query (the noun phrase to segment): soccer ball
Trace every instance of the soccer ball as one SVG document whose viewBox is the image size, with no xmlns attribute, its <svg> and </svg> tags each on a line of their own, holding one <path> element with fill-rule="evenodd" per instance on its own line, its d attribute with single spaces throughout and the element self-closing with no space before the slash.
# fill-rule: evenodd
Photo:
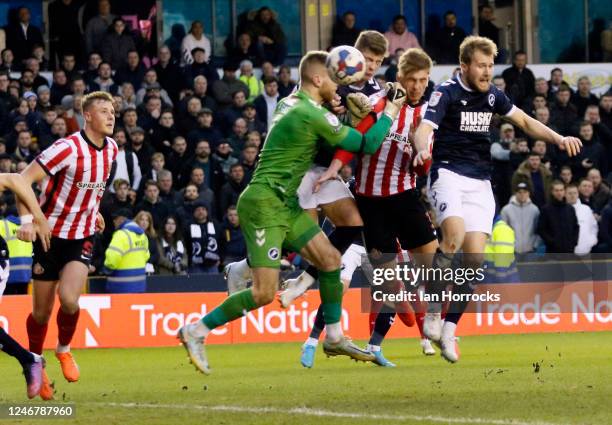
<svg viewBox="0 0 612 425">
<path fill-rule="evenodd" d="M 365 59 L 361 52 L 352 46 L 343 45 L 333 48 L 328 56 L 326 63 L 330 76 L 334 82 L 340 85 L 349 85 L 354 83 L 363 79 L 365 73 L 366 63 Z"/>
</svg>

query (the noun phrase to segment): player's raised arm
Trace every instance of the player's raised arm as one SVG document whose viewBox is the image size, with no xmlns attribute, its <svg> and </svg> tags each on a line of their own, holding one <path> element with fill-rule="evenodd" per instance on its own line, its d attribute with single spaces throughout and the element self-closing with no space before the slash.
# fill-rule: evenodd
<svg viewBox="0 0 612 425">
<path fill-rule="evenodd" d="M 555 144 L 561 149 L 567 151 L 568 157 L 576 156 L 580 151 L 582 144 L 579 138 L 568 136 L 562 136 L 542 123 L 531 117 L 521 110 L 517 108 L 512 114 L 506 116 L 507 119 L 515 125 L 521 128 L 526 133 L 533 138 Z"/>
</svg>

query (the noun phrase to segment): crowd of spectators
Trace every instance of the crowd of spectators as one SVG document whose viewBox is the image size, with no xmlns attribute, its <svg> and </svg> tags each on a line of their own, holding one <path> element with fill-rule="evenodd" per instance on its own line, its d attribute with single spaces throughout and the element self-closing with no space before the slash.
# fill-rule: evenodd
<svg viewBox="0 0 612 425">
<path fill-rule="evenodd" d="M 82 65 L 73 52 L 65 51 L 58 65 L 50 70 L 39 29 L 30 24 L 28 8 L 19 9 L 19 26 L 7 29 L 7 47 L 2 51 L 0 66 L 0 172 L 20 171 L 55 140 L 84 128 L 80 100 L 85 93 L 103 89 L 113 95 L 116 118 L 114 137 L 120 148 L 100 209 L 108 224 L 112 222 L 113 213 L 127 209 L 149 237 L 150 273 L 216 272 L 223 264 L 245 256 L 246 250 L 235 205 L 240 194 L 251 179 L 277 102 L 295 89 L 290 68 L 282 63 L 286 53 L 285 36 L 274 12 L 265 6 L 242 17 L 220 75 L 211 62 L 211 46 L 201 22 L 195 20 L 182 40 L 169 41 L 158 49 L 157 56 L 143 60 L 139 43 L 122 19 L 113 15 L 108 0 L 99 1 L 99 14 L 86 23 L 84 35 L 88 53 Z M 612 248 L 612 203 L 610 199 L 612 152 L 612 93 L 599 98 L 592 94 L 589 78 L 580 78 L 576 93 L 563 80 L 562 69 L 554 69 L 549 80 L 535 78 L 527 66 L 525 52 L 515 52 L 512 67 L 494 78 L 494 84 L 506 92 L 513 102 L 537 119 L 564 134 L 580 136 L 585 148 L 576 159 L 541 141 L 529 139 L 509 124 L 498 122 L 492 135 L 493 183 L 500 211 L 517 234 L 517 252 L 532 252 L 545 244 L 549 250 L 607 251 Z M 447 12 L 432 54 L 456 62 L 458 46 L 466 33 L 456 26 L 456 15 Z M 408 31 L 404 16 L 397 16 L 385 34 L 389 41 L 391 57 L 397 57 L 403 49 L 420 45 L 416 36 Z M 358 34 L 354 14 L 347 12 L 341 18 L 333 33 L 334 43 L 353 44 Z M 108 225 L 104 234 L 97 240 L 92 273 L 102 273 L 104 251 L 113 233 L 112 225 Z M 564 224 L 571 211 L 559 206 L 573 205 L 581 237 L 572 238 Z M 3 214 L 15 213 L 13 195 L 3 194 Z M 376 77 L 393 81 L 393 61 L 386 74 Z M 354 174 L 350 166 L 340 173 L 346 181 Z M 558 229 L 569 236 L 567 242 L 557 238 Z M 44 71 L 52 71 L 52 82 L 40 73 Z"/>
</svg>

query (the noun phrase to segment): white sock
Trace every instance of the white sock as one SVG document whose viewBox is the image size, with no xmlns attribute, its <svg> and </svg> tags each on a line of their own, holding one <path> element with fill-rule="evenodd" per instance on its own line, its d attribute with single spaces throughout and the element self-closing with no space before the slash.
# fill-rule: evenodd
<svg viewBox="0 0 612 425">
<path fill-rule="evenodd" d="M 308 337 L 305 343 L 305 345 L 307 345 L 317 347 L 319 342 L 318 339 L 312 338 L 313 337 Z"/>
<path fill-rule="evenodd" d="M 58 343 L 56 347 L 56 353 L 65 353 L 70 352 L 70 345 L 62 345 Z"/>
<path fill-rule="evenodd" d="M 210 329 L 201 321 L 203 320 L 198 320 L 198 321 L 189 325 L 188 324 L 187 330 L 190 335 L 191 336 L 195 338 L 206 338 L 209 333 L 210 333 Z"/>
<path fill-rule="evenodd" d="M 334 342 L 340 340 L 343 336 L 343 334 L 340 322 L 335 323 L 331 324 L 326 324 L 326 339 L 327 339 Z"/>
<path fill-rule="evenodd" d="M 298 277 L 298 282 L 297 287 L 300 288 L 300 292 L 304 293 L 308 288 L 314 284 L 315 280 L 310 274 L 305 271 Z"/>
<path fill-rule="evenodd" d="M 427 308 L 427 313 L 441 313 L 441 303 L 437 302 L 429 302 Z"/>
<path fill-rule="evenodd" d="M 368 344 L 366 349 L 369 351 L 374 352 L 379 352 L 381 351 L 381 347 L 378 345 L 376 345 Z"/>
<path fill-rule="evenodd" d="M 247 279 L 247 280 L 252 278 L 252 272 L 250 266 L 249 266 L 246 258 L 242 260 L 234 263 L 233 262 L 232 268 L 234 268 L 243 279 Z"/>
<path fill-rule="evenodd" d="M 444 338 L 454 338 L 457 325 L 455 323 L 451 322 L 445 321 L 443 325 L 442 330 L 441 337 Z"/>
<path fill-rule="evenodd" d="M 34 353 L 30 353 L 32 354 L 34 358 L 34 362 L 37 363 L 42 362 L 42 356 L 38 354 Z"/>
</svg>

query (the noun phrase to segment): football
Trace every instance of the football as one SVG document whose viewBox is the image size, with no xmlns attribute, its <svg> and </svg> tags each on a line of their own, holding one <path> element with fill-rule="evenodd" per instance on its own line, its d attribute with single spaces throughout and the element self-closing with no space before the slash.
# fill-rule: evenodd
<svg viewBox="0 0 612 425">
<path fill-rule="evenodd" d="M 361 80 L 364 76 L 366 66 L 365 59 L 361 52 L 352 46 L 344 45 L 333 48 L 328 56 L 326 65 L 333 81 L 340 85 L 349 85 Z"/>
</svg>

